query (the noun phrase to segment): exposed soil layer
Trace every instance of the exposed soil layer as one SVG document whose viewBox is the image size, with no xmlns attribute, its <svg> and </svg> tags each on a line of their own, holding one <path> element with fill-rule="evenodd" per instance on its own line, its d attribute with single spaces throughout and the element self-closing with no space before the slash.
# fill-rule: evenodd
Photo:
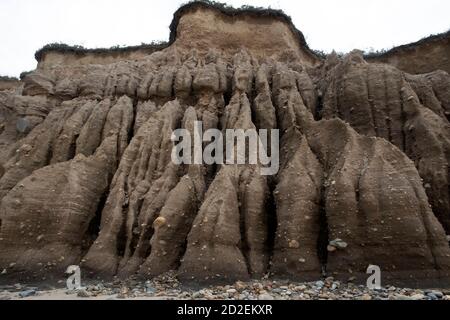
<svg viewBox="0 0 450 320">
<path fill-rule="evenodd" d="M 450 72 L 450 30 L 448 32 L 428 37 L 423 39 L 418 42 L 396 47 L 382 54 L 368 55 L 367 59 L 369 62 L 384 63 L 390 64 L 403 71 L 413 74 L 429 73 L 438 70 L 442 70 L 448 73 Z"/>
<path fill-rule="evenodd" d="M 386 64 L 367 63 L 360 52 L 353 52 L 342 58 L 332 55 L 322 62 L 314 58 L 289 25 L 270 14 L 261 17 L 244 14 L 229 15 L 203 5 L 180 10 L 176 36 L 169 47 L 140 58 L 101 64 L 57 64 L 38 69 L 24 76 L 20 90 L 0 92 L 0 269 L 3 279 L 58 279 L 69 265 L 79 264 L 88 277 L 106 279 L 116 276 L 125 279 L 134 276 L 151 278 L 173 270 L 182 281 L 194 283 L 232 282 L 268 276 L 280 279 L 311 281 L 325 274 L 340 279 L 365 280 L 368 265 L 380 265 L 385 282 L 421 286 L 445 285 L 450 279 L 450 249 L 447 236 L 450 232 L 449 160 L 450 156 L 450 76 L 444 71 L 412 75 Z M 280 169 L 274 177 L 260 175 L 261 165 L 175 165 L 171 159 L 173 130 L 183 128 L 194 134 L 194 121 L 203 121 L 203 129 L 280 129 Z M 266 31 L 250 38 L 250 26 Z"/>
</svg>

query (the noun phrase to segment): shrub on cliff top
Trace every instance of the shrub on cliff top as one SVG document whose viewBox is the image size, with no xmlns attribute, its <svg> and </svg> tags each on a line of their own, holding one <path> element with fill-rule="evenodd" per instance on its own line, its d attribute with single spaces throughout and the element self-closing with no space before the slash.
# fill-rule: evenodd
<svg viewBox="0 0 450 320">
<path fill-rule="evenodd" d="M 18 81 L 18 79 L 14 77 L 4 76 L 0 76 L 0 81 Z"/>
<path fill-rule="evenodd" d="M 62 43 L 54 43 L 48 44 L 38 50 L 35 54 L 35 58 L 38 62 L 41 61 L 45 54 L 49 52 L 68 53 L 77 54 L 81 55 L 91 53 L 97 54 L 108 53 L 122 53 L 139 50 L 161 50 L 167 47 L 169 43 L 162 41 L 154 41 L 148 44 L 142 43 L 141 45 L 133 46 L 122 46 L 118 45 L 108 48 L 97 48 L 89 49 L 82 46 L 77 45 L 73 46 Z"/>
<path fill-rule="evenodd" d="M 261 17 L 273 17 L 286 22 L 291 29 L 297 36 L 301 45 L 313 55 L 319 56 L 309 48 L 303 35 L 294 25 L 291 18 L 281 10 L 277 9 L 257 7 L 246 5 L 239 8 L 235 8 L 226 4 L 209 0 L 194 0 L 183 5 L 175 12 L 174 17 L 170 26 L 170 38 L 168 43 L 155 41 L 148 44 L 143 44 L 136 46 L 114 46 L 110 48 L 102 48 L 88 49 L 81 46 L 72 46 L 62 43 L 52 43 L 44 46 L 35 53 L 35 58 L 38 62 L 41 61 L 45 54 L 49 52 L 80 54 L 80 55 L 90 53 L 98 54 L 105 53 L 117 53 L 128 52 L 138 50 L 161 50 L 167 47 L 175 41 L 178 24 L 183 14 L 191 10 L 201 7 L 206 7 L 215 9 L 226 15 L 233 17 L 239 15 L 251 15 Z"/>
<path fill-rule="evenodd" d="M 407 50 L 412 49 L 419 45 L 426 43 L 437 41 L 439 41 L 450 38 L 450 30 L 440 34 L 433 34 L 429 36 L 425 37 L 420 40 L 416 42 L 403 45 L 395 47 L 389 50 L 384 49 L 375 51 L 373 50 L 366 53 L 364 55 L 365 58 L 375 58 L 386 55 L 392 54 L 399 51 L 400 50 Z"/>
<path fill-rule="evenodd" d="M 235 8 L 226 4 L 210 0 L 194 0 L 188 2 L 183 5 L 175 12 L 174 17 L 170 26 L 170 37 L 169 44 L 173 43 L 176 39 L 177 34 L 177 29 L 179 21 L 183 15 L 190 10 L 194 10 L 201 7 L 206 7 L 215 9 L 226 15 L 233 17 L 239 15 L 250 15 L 260 17 L 271 17 L 276 18 L 285 22 L 297 36 L 301 45 L 314 56 L 315 54 L 309 47 L 304 36 L 294 25 L 291 17 L 281 10 L 277 9 L 249 6 L 251 5 L 245 5 L 239 8 Z"/>
</svg>

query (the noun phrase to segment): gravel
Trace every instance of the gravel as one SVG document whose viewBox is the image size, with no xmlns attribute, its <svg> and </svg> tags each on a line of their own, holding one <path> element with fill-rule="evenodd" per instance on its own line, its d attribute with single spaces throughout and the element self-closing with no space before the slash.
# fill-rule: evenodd
<svg viewBox="0 0 450 320">
<path fill-rule="evenodd" d="M 238 281 L 232 285 L 204 287 L 200 288 L 184 287 L 172 272 L 147 281 L 141 281 L 135 280 L 91 283 L 76 291 L 69 291 L 62 288 L 51 290 L 41 290 L 21 284 L 0 288 L 0 300 L 11 299 L 45 299 L 57 291 L 65 292 L 66 298 L 81 299 L 145 299 L 186 300 L 198 299 L 207 300 L 450 300 L 450 290 L 445 288 L 424 290 L 388 286 L 375 290 L 371 290 L 364 286 L 357 285 L 350 282 L 340 282 L 331 277 L 313 282 L 304 283 L 270 280 L 264 280 L 245 282 Z"/>
<path fill-rule="evenodd" d="M 23 298 L 35 295 L 36 293 L 36 291 L 34 290 L 27 290 L 19 292 L 19 295 L 22 299 Z"/>
</svg>

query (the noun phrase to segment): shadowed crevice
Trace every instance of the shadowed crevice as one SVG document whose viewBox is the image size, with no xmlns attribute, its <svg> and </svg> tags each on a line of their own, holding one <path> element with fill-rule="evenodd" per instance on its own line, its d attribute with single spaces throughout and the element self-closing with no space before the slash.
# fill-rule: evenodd
<svg viewBox="0 0 450 320">
<path fill-rule="evenodd" d="M 269 197 L 267 201 L 266 209 L 267 219 L 267 234 L 268 234 L 266 246 L 268 255 L 268 263 L 267 270 L 270 270 L 270 265 L 271 265 L 274 252 L 278 221 L 277 216 L 277 212 L 275 199 L 274 194 L 276 188 L 276 184 L 273 180 L 269 185 Z"/>
<path fill-rule="evenodd" d="M 100 198 L 95 214 L 89 223 L 88 229 L 82 242 L 82 248 L 81 246 L 82 256 L 86 254 L 93 243 L 97 238 L 100 231 L 101 218 L 102 214 L 108 195 L 108 191 L 106 191 Z"/>
<path fill-rule="evenodd" d="M 323 187 L 321 193 L 322 194 L 321 199 L 319 206 L 319 232 L 317 240 L 317 254 L 322 270 L 321 270 L 323 274 L 326 274 L 327 270 L 328 255 L 329 233 L 327 217 L 325 206 L 324 194 L 325 191 Z"/>
</svg>

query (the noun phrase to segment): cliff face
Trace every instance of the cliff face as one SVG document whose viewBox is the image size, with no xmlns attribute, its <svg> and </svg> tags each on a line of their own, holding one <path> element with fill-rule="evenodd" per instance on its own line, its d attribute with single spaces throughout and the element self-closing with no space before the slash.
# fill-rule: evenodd
<svg viewBox="0 0 450 320">
<path fill-rule="evenodd" d="M 398 47 L 395 48 L 383 54 L 374 56 L 368 59 L 369 62 L 384 63 L 390 64 L 403 71 L 413 74 L 420 74 L 432 72 L 438 70 L 442 70 L 448 73 L 450 72 L 450 31 L 447 33 L 427 38 L 415 43 Z"/>
<path fill-rule="evenodd" d="M 243 47 L 251 50 L 255 58 L 285 55 L 291 55 L 302 61 L 306 65 L 311 66 L 319 64 L 322 59 L 309 49 L 302 33 L 292 24 L 291 19 L 282 12 L 277 10 L 244 9 L 224 8 L 194 1 L 180 8 L 175 14 L 171 25 L 170 39 L 168 43 L 152 44 L 144 44 L 140 46 L 103 49 L 88 49 L 55 44 L 46 46 L 37 52 L 38 69 L 46 69 L 57 66 L 72 66 L 92 64 L 109 64 L 126 60 L 140 60 L 153 53 L 168 48 L 176 48 L 185 52 L 194 49 L 205 55 L 211 47 L 220 50 L 226 55 L 230 56 Z"/>
<path fill-rule="evenodd" d="M 204 10 L 195 7 L 184 12 L 177 25 L 176 39 L 173 45 L 181 51 L 187 51 L 193 48 L 199 49 L 199 53 L 206 54 L 211 47 L 221 51 L 226 55 L 232 54 L 244 47 L 251 52 L 253 57 L 258 59 L 273 56 L 277 59 L 281 59 L 283 54 L 289 53 L 299 61 L 306 65 L 311 66 L 318 64 L 321 60 L 314 55 L 311 51 L 301 45 L 299 40 L 299 36 L 292 26 L 284 21 L 270 16 L 247 15 L 235 16 L 231 16 L 224 14 L 218 10 Z"/>
<path fill-rule="evenodd" d="M 122 52 L 113 52 L 106 49 L 102 50 L 87 50 L 80 52 L 66 52 L 50 51 L 45 53 L 38 62 L 37 69 L 48 69 L 57 66 L 75 66 L 97 64 L 106 65 L 126 60 L 139 60 L 159 50 L 151 48 L 144 49 L 137 48 L 135 49 L 129 49 Z"/>
<path fill-rule="evenodd" d="M 266 275 L 291 279 L 317 279 L 324 272 L 337 278 L 364 277 L 369 264 L 380 265 L 385 282 L 423 286 L 450 281 L 450 250 L 446 235 L 450 230 L 449 162 L 450 158 L 450 76 L 444 70 L 422 75 L 408 75 L 392 66 L 366 62 L 360 53 L 353 52 L 342 59 L 332 55 L 322 62 L 303 43 L 301 35 L 283 18 L 267 14 L 261 17 L 248 13 L 230 14 L 203 4 L 180 9 L 171 46 L 140 58 L 107 63 L 49 63 L 25 77 L 22 91 L 0 93 L 0 269 L 5 269 L 6 277 L 26 279 L 58 278 L 69 264 L 79 264 L 92 277 L 130 276 L 137 274 L 148 278 L 174 269 L 183 280 L 199 282 L 243 280 Z M 184 128 L 193 132 L 194 121 L 203 121 L 204 129 L 280 129 L 280 170 L 276 176 L 261 176 L 259 165 L 175 165 L 171 160 L 173 129 Z"/>
<path fill-rule="evenodd" d="M 13 90 L 20 86 L 20 82 L 17 78 L 0 77 L 0 91 Z"/>
</svg>

